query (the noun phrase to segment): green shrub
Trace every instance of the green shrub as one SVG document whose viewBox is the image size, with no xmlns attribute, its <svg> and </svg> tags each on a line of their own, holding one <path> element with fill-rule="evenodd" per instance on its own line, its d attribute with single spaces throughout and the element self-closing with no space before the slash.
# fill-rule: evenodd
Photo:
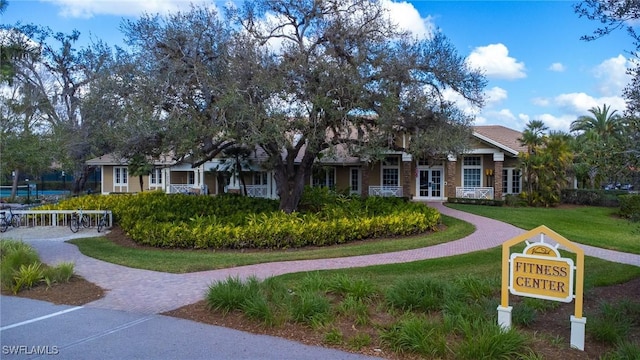
<svg viewBox="0 0 640 360">
<path fill-rule="evenodd" d="M 242 310 L 245 315 L 250 319 L 256 320 L 261 322 L 270 327 L 276 325 L 276 317 L 273 310 L 270 305 L 266 297 L 258 293 L 254 293 L 250 297 L 243 300 Z"/>
<path fill-rule="evenodd" d="M 395 308 L 407 311 L 416 310 L 427 311 L 440 310 L 445 303 L 445 296 L 448 290 L 448 285 L 445 281 L 432 278 L 425 276 L 419 277 L 408 277 L 402 279 L 388 288 L 385 294 L 387 304 Z"/>
<path fill-rule="evenodd" d="M 534 324 L 538 314 L 538 311 L 533 307 L 524 302 L 522 302 L 513 308 L 512 316 L 514 324 L 519 325 L 526 327 L 530 327 Z"/>
<path fill-rule="evenodd" d="M 74 273 L 74 264 L 69 262 L 63 262 L 54 267 L 48 267 L 43 270 L 43 278 L 47 285 L 50 286 L 55 283 L 64 283 L 69 282 L 72 277 Z"/>
<path fill-rule="evenodd" d="M 325 297 L 313 291 L 302 291 L 294 294 L 290 307 L 291 315 L 292 320 L 299 323 L 304 323 L 310 325 L 326 323 L 331 317 L 331 305 L 329 300 Z"/>
<path fill-rule="evenodd" d="M 347 296 L 338 306 L 337 311 L 340 314 L 354 319 L 355 325 L 364 325 L 368 324 L 370 320 L 369 311 L 368 305 L 360 299 L 351 296 Z"/>
<path fill-rule="evenodd" d="M 627 341 L 623 341 L 618 343 L 613 351 L 607 353 L 600 358 L 600 360 L 635 360 L 640 359 L 640 343 Z"/>
<path fill-rule="evenodd" d="M 463 329 L 464 338 L 455 351 L 456 358 L 473 360 L 478 359 L 516 359 L 530 352 L 530 350 L 527 345 L 527 336 L 513 329 L 505 330 L 495 322 L 481 320 L 469 322 Z"/>
<path fill-rule="evenodd" d="M 24 288 L 28 289 L 34 287 L 39 282 L 43 279 L 43 273 L 40 263 L 34 263 L 27 265 L 21 265 L 18 270 L 14 272 L 13 279 L 14 277 L 13 293 L 16 294 L 22 289 Z"/>
<path fill-rule="evenodd" d="M 620 216 L 630 219 L 634 221 L 640 221 L 640 195 L 636 194 L 631 195 L 623 195 L 619 196 L 620 210 L 619 212 Z"/>
<path fill-rule="evenodd" d="M 375 284 L 372 279 L 358 278 L 353 278 L 343 274 L 335 274 L 330 280 L 328 287 L 329 291 L 344 296 L 352 297 L 358 300 L 369 300 L 377 295 L 377 289 Z"/>
<path fill-rule="evenodd" d="M 40 260 L 36 251 L 29 245 L 21 241 L 7 240 L 0 240 L 0 281 L 2 288 L 13 289 L 15 285 L 15 276 L 21 267 L 25 266 L 27 267 L 33 264 L 39 264 Z"/>
<path fill-rule="evenodd" d="M 462 198 L 449 197 L 446 201 L 450 203 L 467 204 L 479 205 L 492 206 L 502 206 L 506 203 L 502 200 L 484 199 Z"/>
<path fill-rule="evenodd" d="M 497 278 L 482 278 L 471 275 L 463 275 L 457 277 L 453 280 L 453 284 L 465 298 L 477 301 L 490 296 L 500 289 L 500 280 Z"/>
<path fill-rule="evenodd" d="M 234 310 L 241 310 L 245 307 L 245 300 L 254 298 L 258 291 L 258 282 L 255 278 L 251 278 L 246 282 L 241 281 L 238 277 L 229 277 L 225 280 L 216 282 L 210 286 L 206 298 L 207 305 L 210 310 L 216 310 L 220 311 L 224 314 Z"/>
<path fill-rule="evenodd" d="M 426 319 L 422 317 L 415 317 L 411 316 L 398 322 L 389 328 L 381 332 L 380 336 L 383 343 L 395 352 L 404 353 L 413 353 L 428 357 L 443 358 L 447 356 L 449 352 L 445 333 L 441 325 L 434 321 Z"/>
<path fill-rule="evenodd" d="M 339 345 L 343 343 L 343 335 L 342 333 L 339 329 L 333 328 L 326 333 L 325 332 L 324 339 L 324 343 L 328 344 L 329 345 Z"/>
<path fill-rule="evenodd" d="M 561 192 L 561 203 L 567 204 L 586 205 L 596 206 L 617 207 L 619 203 L 618 195 L 627 194 L 626 191 L 588 189 L 563 189 Z"/>
<path fill-rule="evenodd" d="M 447 329 L 451 331 L 456 332 L 466 324 L 471 321 L 481 320 L 488 321 L 496 320 L 496 310 L 497 306 L 493 300 L 489 299 L 484 299 L 483 301 L 467 302 L 460 300 L 449 300 L 443 306 L 443 313 L 444 323 Z"/>
<path fill-rule="evenodd" d="M 639 319 L 638 314 L 640 311 L 636 311 L 636 316 L 634 317 L 634 307 L 630 306 L 628 302 L 623 302 L 618 304 L 602 303 L 600 307 L 601 313 L 592 320 L 590 320 L 592 325 L 587 327 L 587 331 L 597 340 L 604 343 L 615 344 L 626 339 L 631 329 L 635 319 Z"/>
<path fill-rule="evenodd" d="M 57 209 L 111 209 L 117 222 L 133 240 L 141 244 L 158 247 L 181 248 L 242 249 L 246 248 L 273 249 L 297 248 L 307 246 L 325 246 L 372 238 L 417 234 L 430 230 L 436 230 L 441 218 L 438 211 L 423 204 L 409 202 L 396 198 L 371 198 L 349 197 L 314 188 L 318 200 L 307 200 L 307 208 L 317 209 L 317 212 L 298 212 L 286 214 L 279 210 L 275 200 L 235 196 L 208 197 L 204 196 L 168 195 L 161 192 L 148 192 L 136 195 L 85 196 L 68 200 L 56 205 Z"/>
<path fill-rule="evenodd" d="M 351 337 L 347 340 L 347 344 L 350 348 L 355 350 L 359 350 L 364 347 L 370 345 L 372 340 L 370 335 L 366 333 L 359 333 Z"/>
</svg>

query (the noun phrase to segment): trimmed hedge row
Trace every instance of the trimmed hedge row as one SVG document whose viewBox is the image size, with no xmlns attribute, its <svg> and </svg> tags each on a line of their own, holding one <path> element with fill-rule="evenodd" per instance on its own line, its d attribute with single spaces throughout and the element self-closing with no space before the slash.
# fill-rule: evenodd
<svg viewBox="0 0 640 360">
<path fill-rule="evenodd" d="M 614 207 L 620 206 L 618 196 L 629 193 L 625 191 L 613 190 L 581 189 L 563 189 L 561 192 L 561 203 L 569 204 L 597 206 Z"/>
<path fill-rule="evenodd" d="M 333 195 L 324 200 L 329 201 L 312 212 L 286 214 L 278 210 L 278 201 L 237 196 L 220 196 L 214 197 L 179 195 L 169 195 L 159 192 L 149 192 L 136 195 L 126 195 L 86 196 L 67 200 L 55 206 L 48 206 L 42 208 L 73 209 L 111 209 L 118 224 L 136 242 L 151 246 L 173 248 L 198 248 L 231 249 L 251 248 L 262 249 L 279 249 L 331 245 L 372 238 L 410 235 L 436 229 L 441 219 L 438 211 L 423 204 L 408 202 L 400 199 L 374 198 L 361 199 L 356 197 Z"/>
<path fill-rule="evenodd" d="M 450 203 L 467 204 L 479 205 L 494 206 L 499 206 L 499 207 L 504 205 L 504 200 L 483 199 L 467 198 L 463 198 L 449 197 L 446 201 Z"/>
</svg>

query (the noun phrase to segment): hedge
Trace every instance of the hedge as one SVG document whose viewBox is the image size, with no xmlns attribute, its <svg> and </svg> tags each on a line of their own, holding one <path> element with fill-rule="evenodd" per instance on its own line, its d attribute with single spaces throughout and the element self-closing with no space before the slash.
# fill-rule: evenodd
<svg viewBox="0 0 640 360">
<path fill-rule="evenodd" d="M 449 197 L 447 200 L 448 203 L 469 204 L 477 205 L 498 206 L 503 206 L 505 201 L 501 200 L 485 199 L 465 198 Z"/>
<path fill-rule="evenodd" d="M 622 217 L 628 218 L 634 221 L 640 221 L 640 194 L 636 194 L 632 195 L 630 194 L 628 195 L 623 195 L 619 196 L 620 208 L 620 212 L 619 212 Z"/>
<path fill-rule="evenodd" d="M 563 189 L 561 192 L 561 203 L 570 204 L 585 205 L 598 206 L 615 207 L 619 206 L 619 195 L 628 194 L 626 191 L 614 190 L 583 189 L 582 189 Z"/>
<path fill-rule="evenodd" d="M 362 198 L 347 196 L 337 196 L 321 206 L 314 206 L 314 212 L 286 214 L 278 210 L 278 201 L 238 196 L 207 196 L 169 195 L 159 192 L 149 192 L 135 195 L 95 195 L 69 199 L 55 206 L 48 206 L 42 208 L 73 209 L 110 209 L 121 228 L 136 242 L 154 247 L 184 248 L 240 249 L 244 248 L 267 249 L 297 248 L 307 246 L 325 246 L 372 238 L 413 235 L 431 230 L 435 232 L 440 221 L 440 212 L 425 205 L 391 198 Z"/>
</svg>

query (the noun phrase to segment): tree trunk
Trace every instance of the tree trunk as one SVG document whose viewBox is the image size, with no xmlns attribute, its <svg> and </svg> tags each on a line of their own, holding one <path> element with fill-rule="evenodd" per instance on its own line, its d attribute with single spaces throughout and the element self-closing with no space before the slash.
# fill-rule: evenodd
<svg viewBox="0 0 640 360">
<path fill-rule="evenodd" d="M 278 193 L 280 200 L 280 210 L 288 214 L 296 211 L 302 196 L 304 189 L 304 177 L 298 172 L 293 176 L 288 177 L 284 174 L 280 175 L 278 171 L 276 171 L 276 178 Z"/>
<path fill-rule="evenodd" d="M 14 175 L 12 181 L 11 195 L 10 198 L 12 202 L 16 197 L 17 195 L 17 190 L 19 174 L 19 170 L 17 169 L 14 170 Z"/>
<path fill-rule="evenodd" d="M 74 175 L 74 179 L 72 191 L 74 195 L 79 195 L 83 190 L 88 179 L 90 171 L 90 167 L 86 166 L 82 166 L 81 170 L 75 172 Z"/>
<path fill-rule="evenodd" d="M 143 186 L 143 175 L 139 175 L 140 193 L 141 192 L 143 192 L 144 191 Z"/>
<path fill-rule="evenodd" d="M 314 156 L 310 156 L 308 151 L 299 166 L 295 167 L 293 163 L 293 156 L 288 160 L 292 163 L 282 163 L 275 168 L 275 178 L 277 185 L 278 195 L 280 199 L 280 210 L 286 213 L 291 213 L 297 210 L 299 204 L 306 184 L 312 169 Z"/>
</svg>

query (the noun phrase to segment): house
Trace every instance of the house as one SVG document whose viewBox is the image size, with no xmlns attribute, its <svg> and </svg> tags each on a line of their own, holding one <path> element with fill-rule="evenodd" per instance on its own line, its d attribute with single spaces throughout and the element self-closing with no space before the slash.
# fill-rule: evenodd
<svg viewBox="0 0 640 360">
<path fill-rule="evenodd" d="M 333 155 L 322 157 L 312 175 L 309 186 L 328 186 L 337 189 L 348 189 L 352 193 L 368 196 L 384 196 L 407 197 L 417 200 L 444 200 L 449 197 L 500 199 L 507 194 L 518 194 L 522 188 L 522 179 L 518 164 L 518 154 L 527 149 L 518 142 L 523 133 L 501 126 L 474 126 L 470 151 L 459 157 L 450 156 L 439 162 L 428 162 L 401 151 L 389 151 L 381 162 L 369 163 L 359 158 L 346 155 L 345 151 L 338 147 Z M 225 159 L 214 159 L 195 168 L 186 162 L 176 162 L 167 157 L 154 160 L 151 174 L 144 177 L 143 190 L 160 190 L 170 193 L 194 193 L 215 195 L 225 192 L 246 192 L 247 196 L 277 198 L 273 172 L 261 168 L 260 164 L 266 157 L 258 151 L 254 151 L 248 164 L 243 166 L 242 179 L 223 170 L 229 166 Z M 105 194 L 116 192 L 132 193 L 140 191 L 139 181 L 129 176 L 126 162 L 110 154 L 87 161 L 88 165 L 102 167 L 101 192 Z M 408 141 L 405 135 L 399 141 Z"/>
</svg>

